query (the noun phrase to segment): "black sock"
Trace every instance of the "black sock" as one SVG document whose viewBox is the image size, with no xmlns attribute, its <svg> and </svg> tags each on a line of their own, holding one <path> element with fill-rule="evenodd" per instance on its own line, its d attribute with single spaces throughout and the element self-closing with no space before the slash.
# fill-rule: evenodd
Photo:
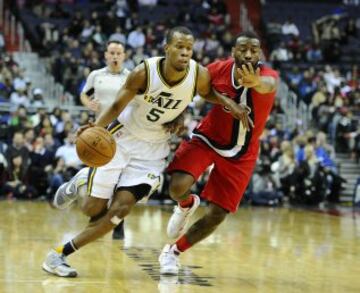
<svg viewBox="0 0 360 293">
<path fill-rule="evenodd" d="M 72 240 L 70 241 L 64 245 L 63 251 L 62 253 L 66 256 L 70 255 L 71 254 L 77 250 L 77 248 L 73 242 Z"/>
<path fill-rule="evenodd" d="M 122 220 L 114 229 L 114 230 L 119 231 L 123 229 L 124 229 L 124 220 Z"/>
</svg>

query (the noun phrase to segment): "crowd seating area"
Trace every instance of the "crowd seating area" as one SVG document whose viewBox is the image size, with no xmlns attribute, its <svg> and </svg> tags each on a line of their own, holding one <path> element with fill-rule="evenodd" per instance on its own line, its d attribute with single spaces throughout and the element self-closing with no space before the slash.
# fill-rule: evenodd
<svg viewBox="0 0 360 293">
<path fill-rule="evenodd" d="M 284 1 L 267 1 L 262 6 L 264 25 L 261 34 L 267 47 L 269 63 L 280 72 L 282 79 L 274 108 L 266 129 L 262 137 L 260 162 L 244 199 L 254 204 L 277 205 L 288 199 L 294 204 L 315 205 L 323 201 L 338 202 L 343 181 L 335 160 L 336 153 L 345 153 L 356 162 L 360 156 L 360 136 L 359 43 L 357 39 L 359 28 L 358 7 L 352 3 L 344 6 L 339 0 L 318 4 L 306 1 L 295 1 L 291 5 Z M 76 100 L 89 72 L 102 66 L 104 45 L 108 39 L 116 39 L 126 44 L 127 52 L 126 68 L 132 69 L 144 58 L 161 54 L 164 33 L 168 27 L 184 23 L 193 30 L 197 38 L 193 57 L 204 65 L 229 55 L 234 38 L 230 24 L 231 13 L 227 9 L 224 1 L 218 0 L 127 1 L 123 0 L 111 1 L 18 1 L 16 13 L 24 23 L 33 46 L 49 63 L 50 72 Z M 40 88 L 34 89 L 21 68 L 12 58 L 10 53 L 2 52 L 0 56 L 0 112 L 2 103 L 10 102 L 13 109 L 1 112 L 0 175 L 0 197 L 21 198 L 51 197 L 55 189 L 82 166 L 76 154 L 74 143 L 74 130 L 85 123 L 92 114 L 87 111 L 76 112 L 55 108 L 49 112 L 44 107 L 45 101 Z M 171 147 L 174 152 L 181 139 L 187 139 L 195 125 L 207 112 L 211 106 L 197 97 L 188 109 L 186 123 L 189 132 L 182 138 L 174 138 Z M 155 198 L 166 200 L 168 177 L 164 174 L 163 184 Z M 208 170 L 194 187 L 194 192 L 200 193 L 211 170 Z M 326 39 L 323 21 L 332 23 L 333 29 L 329 33 L 330 39 Z M 329 56 L 336 50 L 327 48 L 330 43 L 339 47 L 338 56 Z"/>
</svg>

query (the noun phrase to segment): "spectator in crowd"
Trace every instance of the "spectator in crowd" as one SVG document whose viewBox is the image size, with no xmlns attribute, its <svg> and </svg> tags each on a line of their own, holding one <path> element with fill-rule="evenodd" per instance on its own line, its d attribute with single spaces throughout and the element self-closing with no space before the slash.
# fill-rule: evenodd
<svg viewBox="0 0 360 293">
<path fill-rule="evenodd" d="M 55 194 L 56 190 L 68 179 L 72 177 L 68 174 L 64 159 L 60 157 L 55 157 L 51 167 L 47 168 L 46 171 L 48 175 L 49 187 L 48 193 L 50 198 L 53 198 L 53 194 Z"/>
<path fill-rule="evenodd" d="M 28 176 L 26 164 L 23 163 L 23 157 L 19 154 L 14 153 L 9 158 L 10 162 L 8 171 L 6 173 L 6 182 L 2 189 L 2 193 L 6 195 L 7 199 L 17 198 L 20 199 L 31 199 L 37 197 L 37 192 L 33 186 L 31 186 L 28 180 Z"/>
<path fill-rule="evenodd" d="M 13 105 L 18 106 L 22 105 L 25 107 L 29 107 L 30 103 L 29 99 L 26 95 L 26 84 L 25 82 L 21 80 L 22 81 L 18 80 L 20 81 L 16 82 L 14 86 L 15 90 L 10 96 L 10 101 Z"/>
<path fill-rule="evenodd" d="M 136 29 L 130 32 L 127 40 L 127 44 L 134 49 L 136 49 L 145 45 L 145 36 L 142 30 L 142 27 L 137 27 Z"/>
<path fill-rule="evenodd" d="M 93 33 L 95 28 L 94 27 L 90 22 L 89 20 L 85 20 L 84 23 L 84 25 L 80 35 L 80 37 L 83 42 L 88 40 L 91 36 Z"/>
<path fill-rule="evenodd" d="M 281 187 L 283 194 L 288 196 L 292 190 L 292 186 L 294 185 L 294 173 L 296 166 L 294 151 L 291 142 L 287 141 L 283 141 L 281 144 L 281 154 L 278 160 L 271 166 L 275 172 L 275 176 L 277 183 L 277 185 Z"/>
<path fill-rule="evenodd" d="M 305 156 L 304 160 L 300 162 L 295 171 L 294 175 L 296 179 L 294 189 L 294 194 L 291 194 L 290 201 L 292 203 L 298 204 L 315 205 L 320 203 L 325 198 L 326 190 L 326 185 L 325 174 L 322 168 L 317 162 L 313 146 L 308 144 L 304 149 Z"/>
<path fill-rule="evenodd" d="M 254 174 L 252 178 L 251 201 L 254 205 L 267 205 L 274 206 L 278 205 L 281 200 L 282 195 L 279 191 L 275 180 L 271 172 L 270 162 L 265 161 L 261 163 L 257 169 L 258 169 Z"/>
<path fill-rule="evenodd" d="M 11 131 L 15 131 L 22 130 L 26 128 L 30 128 L 33 126 L 30 118 L 28 115 L 26 108 L 22 105 L 18 107 L 17 110 L 11 113 L 11 117 L 8 122 L 8 124 L 11 129 Z"/>
<path fill-rule="evenodd" d="M 31 162 L 29 176 L 30 181 L 39 193 L 39 195 L 45 195 L 47 192 L 48 184 L 48 180 L 46 171 L 50 168 L 53 162 L 54 158 L 54 153 L 49 150 L 45 148 L 44 141 L 44 137 L 39 136 L 35 140 L 33 144 L 33 149 L 30 154 Z"/>
<path fill-rule="evenodd" d="M 24 146 L 29 150 L 27 151 L 32 152 L 33 148 L 33 144 L 35 137 L 35 133 L 33 128 L 29 128 L 24 130 Z"/>
<path fill-rule="evenodd" d="M 116 41 L 121 43 L 125 45 L 126 45 L 126 35 L 124 34 L 122 29 L 121 26 L 117 26 L 115 31 L 114 33 L 110 35 L 109 41 Z"/>
<path fill-rule="evenodd" d="M 314 63 L 318 63 L 322 61 L 323 58 L 322 53 L 318 45 L 314 43 L 312 43 L 306 53 L 306 57 L 307 61 Z"/>
<path fill-rule="evenodd" d="M 158 0 L 138 0 L 139 4 L 139 6 L 146 6 L 153 7 L 157 5 Z"/>
<path fill-rule="evenodd" d="M 11 78 L 11 74 L 3 71 L 2 74 L 0 82 L 0 102 L 8 102 L 9 100 L 10 95 L 13 90 L 12 82 Z"/>
<path fill-rule="evenodd" d="M 103 33 L 102 31 L 102 27 L 99 25 L 98 24 L 95 28 L 95 30 L 92 36 L 92 41 L 98 46 L 103 47 L 105 45 L 106 41 L 106 37 Z"/>
<path fill-rule="evenodd" d="M 286 47 L 284 42 L 281 42 L 278 48 L 274 49 L 271 54 L 270 57 L 270 61 L 274 62 L 272 63 L 280 62 L 284 62 L 288 61 L 292 59 L 292 54 Z"/>
<path fill-rule="evenodd" d="M 12 144 L 8 146 L 5 157 L 8 158 L 13 158 L 17 156 L 21 156 L 21 163 L 25 170 L 26 171 L 28 167 L 30 162 L 29 159 L 29 151 L 25 145 L 23 132 L 19 131 L 18 131 L 14 133 L 12 140 Z"/>
<path fill-rule="evenodd" d="M 82 164 L 82 163 L 77 154 L 76 149 L 75 143 L 76 137 L 74 133 L 73 132 L 69 132 L 66 137 L 64 141 L 64 145 L 60 146 L 57 150 L 55 154 L 56 159 L 57 158 L 61 158 L 64 160 L 65 166 L 67 169 L 71 169 L 74 174 L 76 173 L 74 172 L 79 170 Z"/>
<path fill-rule="evenodd" d="M 126 19 L 129 13 L 129 10 L 128 5 L 126 0 L 117 0 L 115 6 L 116 15 L 118 18 L 122 27 L 124 26 L 125 22 Z"/>
<path fill-rule="evenodd" d="M 288 17 L 288 18 L 284 23 L 282 26 L 282 34 L 286 36 L 288 35 L 293 36 L 299 37 L 298 36 L 300 35 L 299 30 L 296 25 L 293 21 L 291 17 Z"/>
<path fill-rule="evenodd" d="M 33 96 L 32 105 L 36 107 L 44 107 L 45 105 L 44 100 L 43 93 L 42 89 L 38 88 L 35 88 L 33 91 Z"/>
</svg>

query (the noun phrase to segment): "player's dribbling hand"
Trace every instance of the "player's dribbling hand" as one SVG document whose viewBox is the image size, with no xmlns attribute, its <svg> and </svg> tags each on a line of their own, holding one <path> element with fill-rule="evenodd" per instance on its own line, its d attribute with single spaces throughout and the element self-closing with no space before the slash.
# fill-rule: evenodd
<svg viewBox="0 0 360 293">
<path fill-rule="evenodd" d="M 84 131 L 89 128 L 93 127 L 96 125 L 92 122 L 87 122 L 89 123 L 84 125 L 80 127 L 79 127 L 76 133 L 76 136 L 79 137 L 83 131 Z"/>
<path fill-rule="evenodd" d="M 241 68 L 237 68 L 237 70 L 241 77 L 242 78 L 238 79 L 239 84 L 245 87 L 250 88 L 258 86 L 260 83 L 260 68 L 257 68 L 255 71 L 253 65 L 251 64 L 252 63 L 242 64 Z"/>
</svg>

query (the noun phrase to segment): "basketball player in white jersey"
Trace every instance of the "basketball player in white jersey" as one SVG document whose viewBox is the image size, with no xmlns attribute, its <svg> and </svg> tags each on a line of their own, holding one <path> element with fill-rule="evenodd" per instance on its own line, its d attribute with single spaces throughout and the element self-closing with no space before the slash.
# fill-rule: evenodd
<svg viewBox="0 0 360 293">
<path fill-rule="evenodd" d="M 122 66 L 125 58 L 125 46 L 121 43 L 117 41 L 109 41 L 106 46 L 106 50 L 104 55 L 106 63 L 105 67 L 91 72 L 87 78 L 86 83 L 82 91 L 80 98 L 84 106 L 95 112 L 97 116 L 113 103 L 119 91 L 124 84 L 130 72 L 130 71 Z M 83 168 L 68 182 L 66 182 L 59 187 L 54 198 L 54 206 L 61 209 L 67 208 L 69 204 L 63 200 L 67 198 L 71 199 L 76 197 L 77 195 L 73 193 L 76 185 L 79 192 L 84 195 L 86 193 L 88 180 L 89 168 Z M 124 239 L 124 222 L 122 221 L 114 230 L 112 235 L 113 239 Z M 82 206 L 83 213 L 91 218 L 95 216 L 93 208 L 85 204 L 84 204 L 88 198 L 83 196 L 84 200 Z M 99 211 L 95 210 L 96 214 Z"/>
<path fill-rule="evenodd" d="M 207 69 L 199 65 L 191 59 L 193 51 L 194 38 L 190 30 L 184 27 L 176 27 L 167 32 L 165 48 L 165 57 L 155 57 L 146 60 L 132 71 L 111 107 L 102 112 L 94 124 L 103 127 L 109 125 L 108 129 L 113 135 L 117 143 L 117 149 L 114 158 L 107 165 L 91 170 L 88 187 L 89 200 L 85 203 L 99 210 L 98 220 L 89 224 L 86 228 L 71 241 L 50 251 L 42 266 L 45 271 L 61 277 L 75 277 L 78 273 L 66 263 L 65 257 L 109 232 L 129 213 L 138 200 L 150 194 L 159 184 L 160 175 L 165 167 L 165 159 L 169 153 L 169 146 L 168 142 L 170 135 L 165 125 L 178 117 L 192 100 L 193 96 L 198 93 L 211 102 L 224 104 L 238 119 L 242 120 L 248 115 L 246 110 L 228 98 L 215 96 L 210 85 L 210 77 Z M 80 132 L 84 130 L 87 126 L 80 129 Z M 107 210 L 110 199 L 111 203 Z M 101 213 L 106 210 L 105 214 Z"/>
</svg>

